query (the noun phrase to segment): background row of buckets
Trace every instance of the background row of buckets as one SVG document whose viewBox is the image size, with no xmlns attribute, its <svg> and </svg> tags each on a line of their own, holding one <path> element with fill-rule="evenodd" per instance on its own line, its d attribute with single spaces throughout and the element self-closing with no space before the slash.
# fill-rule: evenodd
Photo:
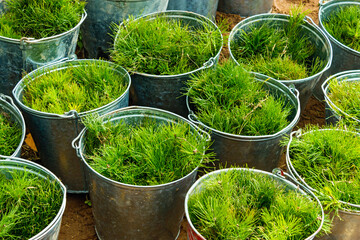
<svg viewBox="0 0 360 240">
<path fill-rule="evenodd" d="M 40 154 L 41 159 L 44 165 L 58 176 L 66 186 L 68 192 L 78 193 L 87 192 L 89 183 L 91 188 L 97 178 L 102 178 L 95 172 L 89 171 L 90 180 L 86 176 L 86 167 L 79 159 L 77 154 L 81 155 L 81 141 L 78 147 L 74 142 L 75 151 L 71 143 L 81 131 L 82 127 L 80 119 L 91 112 L 97 112 L 102 115 L 114 111 L 118 114 L 128 114 L 132 112 L 136 115 L 138 111 L 150 111 L 155 115 L 168 118 L 179 118 L 192 124 L 197 125 L 190 115 L 188 120 L 163 110 L 140 107 L 132 107 L 120 110 L 115 110 L 128 106 L 130 94 L 130 86 L 138 83 L 140 88 L 145 89 L 147 93 L 155 94 L 157 98 L 148 96 L 144 103 L 137 101 L 137 105 L 150 105 L 157 108 L 173 111 L 175 105 L 181 108 L 175 112 L 187 118 L 190 109 L 186 104 L 186 99 L 177 99 L 172 92 L 178 93 L 191 73 L 175 76 L 147 76 L 143 74 L 128 76 L 129 85 L 127 91 L 113 102 L 103 107 L 84 113 L 71 112 L 61 115 L 44 113 L 32 110 L 21 103 L 22 87 L 20 81 L 14 89 L 13 93 L 16 105 L 9 96 L 1 95 L 0 100 L 0 108 L 12 113 L 16 121 L 20 122 L 23 129 L 22 142 L 25 136 L 25 123 L 23 114 Z M 282 136 L 289 134 L 299 120 L 300 110 L 312 93 L 319 98 L 324 98 L 322 92 L 312 91 L 316 84 L 321 85 L 319 80 L 322 74 L 324 80 L 335 73 L 350 69 L 360 69 L 360 53 L 346 47 L 314 24 L 309 19 L 304 27 L 321 47 L 318 53 L 328 59 L 328 64 L 322 72 L 307 79 L 280 82 L 273 80 L 267 81 L 267 86 L 275 91 L 281 91 L 295 107 L 291 123 L 279 133 L 269 136 L 249 137 L 213 131 L 212 137 L 215 142 L 213 146 L 219 158 L 232 165 L 240 160 L 242 164 L 247 163 L 252 167 L 264 170 L 270 171 L 277 166 L 282 149 L 278 144 Z M 52 62 L 52 64 L 34 71 L 42 71 L 49 68 L 56 69 L 67 65 L 75 60 L 62 61 L 75 58 L 74 54 L 79 30 L 87 15 L 90 17 L 92 2 L 97 16 L 102 8 L 106 9 L 107 14 L 102 13 L 100 19 L 93 24 L 98 27 L 91 34 L 97 34 L 102 31 L 107 31 L 108 24 L 104 25 L 104 17 L 115 16 L 115 14 L 108 14 L 115 8 L 107 6 L 101 1 L 89 1 L 87 12 L 83 14 L 83 18 L 75 28 L 65 33 L 49 38 L 36 40 L 22 39 L 21 41 L 0 37 L 0 48 L 5 46 L 0 57 L 1 63 L 10 63 L 0 65 L 0 83 L 1 91 L 8 95 L 20 78 L 22 70 L 29 70 Z M 185 177 L 186 181 L 177 181 L 169 184 L 170 190 L 143 187 L 140 191 L 137 187 L 120 185 L 105 179 L 101 188 L 98 183 L 93 191 L 102 191 L 98 199 L 95 194 L 91 194 L 91 199 L 96 207 L 96 201 L 102 202 L 103 208 L 94 209 L 95 220 L 98 234 L 109 234 L 111 225 L 106 223 L 111 212 L 115 220 L 120 218 L 114 214 L 114 209 L 118 209 L 119 201 L 113 201 L 113 205 L 103 203 L 110 199 L 132 197 L 141 199 L 143 194 L 150 196 L 160 202 L 149 201 L 147 206 L 135 206 L 131 209 L 132 213 L 141 210 L 140 214 L 150 214 L 152 219 L 147 219 L 143 216 L 135 221 L 142 225 L 154 222 L 154 210 L 159 206 L 165 207 L 157 210 L 163 213 L 164 209 L 170 206 L 173 212 L 178 212 L 173 217 L 174 221 L 170 221 L 166 215 L 162 215 L 163 226 L 170 227 L 173 240 L 177 236 L 181 219 L 184 211 L 184 198 L 187 191 L 195 180 L 196 170 Z M 168 1 L 155 1 L 133 2 L 113 2 L 107 1 L 108 4 L 129 4 L 138 4 L 138 10 L 161 11 L 167 9 L 161 4 Z M 265 15 L 253 16 L 241 22 L 233 29 L 230 39 L 236 37 L 236 31 L 246 24 L 251 24 L 252 21 L 266 21 L 271 18 L 286 22 L 287 16 L 283 15 Z M 324 28 L 320 20 L 335 8 L 345 4 L 360 4 L 355 1 L 332 1 L 325 4 L 321 4 L 319 13 L 320 27 Z M 201 20 L 210 23 L 209 19 L 193 13 L 176 11 L 167 13 L 179 17 L 193 18 L 197 21 Z M 165 90 L 165 86 L 170 86 L 171 102 L 166 97 L 159 97 Z M 96 51 L 92 57 L 100 57 L 99 52 L 104 52 L 101 47 L 89 47 Z M 154 238 L 150 232 L 145 232 L 143 237 L 153 237 L 147 239 L 169 239 L 169 235 L 162 238 Z M 347 77 L 358 77 L 359 72 L 353 70 L 352 75 L 348 72 L 344 73 Z M 148 228 L 156 234 L 164 231 L 154 226 Z M 167 206 L 163 202 L 169 199 L 175 200 L 174 196 L 181 197 Z M 262 82 L 269 77 L 257 74 L 257 79 Z M 26 161 L 13 159 L 18 164 L 33 164 Z M 20 156 L 20 145 L 12 156 Z M 211 59 L 210 63 L 203 67 L 210 67 L 217 62 Z M 125 17 L 129 12 L 122 16 L 117 16 L 115 22 Z M 294 84 L 299 93 L 294 88 L 283 85 Z M 175 190 L 181 187 L 185 187 L 182 192 Z M 47 56 L 45 62 L 39 55 Z M 54 225 L 50 232 L 57 232 Z M 220 51 L 213 59 L 218 60 Z M 107 41 L 95 44 L 106 45 Z M 152 2 L 152 7 L 140 4 L 150 4 Z M 92 39 L 84 34 L 84 39 Z M 126 217 L 121 224 L 126 225 Z M 158 99 L 151 103 L 150 99 Z M 307 100 L 301 100 L 304 95 Z M 142 192 L 145 188 L 149 192 Z M 114 234 L 127 234 L 118 232 Z M 172 226 L 167 226 L 167 221 Z M 31 72 L 28 77 L 35 73 Z M 16 106 L 20 107 L 21 113 Z"/>
</svg>

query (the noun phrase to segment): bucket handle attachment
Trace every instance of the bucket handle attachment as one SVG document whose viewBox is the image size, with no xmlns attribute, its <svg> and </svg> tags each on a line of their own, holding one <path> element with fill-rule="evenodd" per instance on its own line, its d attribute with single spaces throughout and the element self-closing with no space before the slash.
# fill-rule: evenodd
<svg viewBox="0 0 360 240">
<path fill-rule="evenodd" d="M 79 142 L 81 137 L 83 136 L 85 131 L 86 131 L 86 128 L 84 128 L 79 134 L 72 142 L 71 144 L 72 146 L 75 150 L 78 157 L 81 158 L 81 154 Z"/>
<path fill-rule="evenodd" d="M 207 69 L 213 67 L 216 61 L 214 57 L 211 57 L 208 61 L 204 63 L 202 67 L 199 69 Z"/>
<path fill-rule="evenodd" d="M 16 107 L 16 106 L 13 100 L 10 96 L 0 93 L 0 99 L 4 100 L 5 101 L 6 101 L 12 105 Z"/>
<path fill-rule="evenodd" d="M 198 130 L 202 133 L 202 137 L 206 139 L 206 141 L 210 141 L 211 139 L 211 135 L 209 133 L 198 126 L 199 125 L 203 127 L 206 127 L 202 122 L 198 121 L 196 116 L 192 110 L 190 110 L 190 112 L 188 116 L 189 119 L 194 125 L 197 129 Z"/>
<path fill-rule="evenodd" d="M 299 98 L 299 91 L 295 88 L 294 84 L 291 84 L 289 87 L 290 91 L 298 98 Z"/>
</svg>

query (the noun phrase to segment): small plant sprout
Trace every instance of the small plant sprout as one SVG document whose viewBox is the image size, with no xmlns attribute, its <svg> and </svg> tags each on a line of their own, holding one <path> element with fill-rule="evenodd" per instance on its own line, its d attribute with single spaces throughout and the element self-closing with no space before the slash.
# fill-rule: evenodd
<svg viewBox="0 0 360 240">
<path fill-rule="evenodd" d="M 25 105 L 33 109 L 44 112 L 62 114 L 71 110 L 75 110 L 78 112 L 83 112 L 95 109 L 107 104 L 113 101 L 122 95 L 125 91 L 129 84 L 126 80 L 124 74 L 117 71 L 105 61 L 98 61 L 90 62 L 79 62 L 74 65 L 70 64 L 67 68 L 62 68 L 58 70 L 49 71 L 43 74 L 39 74 L 32 78 L 26 78 L 24 82 L 25 86 L 22 100 Z"/>
<path fill-rule="evenodd" d="M 129 125 L 123 121 L 115 122 L 110 121 L 102 122 L 104 120 L 94 115 L 92 115 L 84 119 L 84 123 L 87 128 L 86 139 L 86 156 L 87 161 L 92 168 L 100 174 L 113 180 L 123 183 L 135 185 L 156 185 L 168 183 L 184 177 L 198 167 L 209 161 L 209 155 L 205 153 L 209 145 L 208 141 L 197 134 L 192 130 L 190 125 L 181 122 L 165 124 L 157 123 L 154 119 L 145 117 L 144 119 L 133 125 Z"/>
<path fill-rule="evenodd" d="M 4 111 L 0 108 L 0 155 L 2 155 L 9 156 L 13 154 L 20 143 L 22 134 L 22 130 L 20 126 L 17 122 L 12 120 L 10 114 Z"/>
<path fill-rule="evenodd" d="M 125 21 L 119 26 L 114 28 L 115 41 L 114 48 L 111 54 L 112 60 L 126 69 L 131 72 L 135 72 L 159 75 L 175 75 L 190 72 L 199 68 L 211 58 L 215 56 L 221 47 L 222 43 L 221 33 L 215 26 L 204 24 L 199 27 L 190 26 L 180 20 L 171 20 L 164 17 L 167 15 L 158 15 L 156 18 L 145 17 L 136 19 L 132 17 Z"/>
<path fill-rule="evenodd" d="M 249 30 L 243 30 L 238 32 L 236 38 L 232 40 L 231 45 L 233 55 L 238 62 L 243 64 L 246 69 L 253 72 L 258 72 L 279 80 L 293 80 L 306 78 L 315 74 L 321 71 L 325 65 L 324 61 L 315 56 L 316 48 L 315 44 L 311 41 L 309 36 L 302 34 L 301 25 L 305 23 L 304 19 L 307 13 L 303 11 L 303 6 L 294 7 L 293 5 L 288 23 L 285 23 L 283 27 L 277 24 L 271 22 L 267 22 L 263 24 L 249 27 Z"/>
<path fill-rule="evenodd" d="M 254 76 L 241 67 L 230 61 L 228 61 L 212 70 L 202 72 L 188 81 L 188 90 L 187 95 L 191 104 L 193 104 L 198 120 L 210 127 L 220 131 L 232 134 L 256 136 L 273 134 L 286 127 L 289 123 L 288 118 L 290 115 L 292 107 L 283 96 L 276 97 L 270 94 L 268 90 L 263 89 L 263 83 L 256 81 Z"/>
<path fill-rule="evenodd" d="M 56 0 L 58 1 L 50 0 L 4 0 L 5 8 L 5 12 L 0 15 L 0 36 L 17 39 L 24 37 L 38 39 L 53 36 L 70 30 L 78 24 L 82 16 L 85 5 L 85 1 L 77 0 Z"/>
<path fill-rule="evenodd" d="M 328 33 L 332 36 L 337 40 L 347 46 L 355 50 L 360 52 L 360 5 L 352 5 L 350 6 L 345 6 L 341 7 L 327 18 L 324 21 L 324 26 Z"/>
<path fill-rule="evenodd" d="M 17 170 L 11 170 L 2 168 L 0 171 L 0 239 L 27 239 L 31 238 L 43 230 L 47 226 L 48 226 L 58 213 L 62 202 L 62 191 L 59 185 L 54 181 L 42 178 L 30 172 Z"/>
<path fill-rule="evenodd" d="M 291 162 L 294 168 L 310 187 L 315 189 L 326 210 L 352 209 L 349 205 L 341 204 L 344 202 L 360 205 L 360 138 L 357 133 L 350 131 L 346 131 L 344 127 L 337 128 L 331 127 L 324 130 L 314 126 L 308 126 L 299 138 L 293 138 L 289 149 Z"/>
<path fill-rule="evenodd" d="M 198 188 L 195 188 L 188 201 L 188 207 L 190 219 L 193 225 L 204 238 L 208 240 L 229 239 L 250 239 L 257 240 L 268 239 L 272 240 L 305 239 L 317 231 L 321 223 L 321 210 L 318 204 L 305 195 L 296 190 L 286 190 L 286 185 L 282 184 L 269 176 L 249 171 L 241 171 L 238 169 L 230 169 L 214 175 L 211 175 L 201 183 Z M 329 231 L 329 224 L 327 220 L 321 232 Z"/>
</svg>

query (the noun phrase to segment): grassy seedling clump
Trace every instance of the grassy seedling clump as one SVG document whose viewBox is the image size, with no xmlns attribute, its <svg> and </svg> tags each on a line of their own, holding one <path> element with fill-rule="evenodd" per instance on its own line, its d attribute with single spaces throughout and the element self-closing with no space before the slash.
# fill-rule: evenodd
<svg viewBox="0 0 360 240">
<path fill-rule="evenodd" d="M 212 57 L 214 57 L 221 48 L 222 44 L 221 33 L 213 26 L 204 24 L 203 27 L 192 27 L 180 21 L 167 19 L 161 15 L 153 19 L 145 18 L 136 19 L 131 17 L 114 30 L 114 35 L 119 32 L 115 40 L 114 49 L 111 54 L 113 61 L 130 71 L 158 75 L 173 75 L 185 73 L 198 69 Z"/>
<path fill-rule="evenodd" d="M 62 203 L 62 199 L 63 195 L 59 185 L 55 182 L 44 179 L 32 173 L 18 170 L 1 169 L 0 172 L 0 239 L 28 239 L 34 236 L 44 229 L 54 219 L 58 212 Z"/>
<path fill-rule="evenodd" d="M 121 120 L 119 123 L 107 122 L 103 123 L 101 119 L 91 116 L 84 121 L 87 128 L 86 141 L 86 158 L 91 167 L 100 174 L 118 182 L 135 185 L 155 185 L 167 183 L 184 177 L 208 159 L 204 153 L 207 148 L 208 142 L 198 136 L 190 130 L 190 125 L 183 123 L 178 123 L 160 124 L 149 118 L 145 118 L 135 125 L 130 126 Z"/>
<path fill-rule="evenodd" d="M 345 45 L 357 51 L 360 51 L 360 5 L 352 5 L 348 6 L 341 7 L 326 19 L 324 19 L 324 26 L 328 33 L 336 39 Z"/>
<path fill-rule="evenodd" d="M 79 22 L 83 13 L 83 10 L 85 6 L 85 1 L 77 0 L 4 0 L 5 4 L 5 12 L 0 17 L 0 36 L 18 39 L 25 37 L 38 39 L 53 36 L 67 31 L 76 26 Z"/>
<path fill-rule="evenodd" d="M 0 108 L 0 155 L 11 156 L 19 145 L 21 140 L 22 132 L 21 126 L 15 121 L 11 120 L 10 114 L 4 111 Z"/>
<path fill-rule="evenodd" d="M 304 18 L 308 12 L 302 12 L 302 7 L 297 8 L 293 7 L 290 16 L 289 21 L 285 26 L 277 25 L 271 22 L 265 23 L 259 26 L 252 26 L 246 32 L 243 30 L 238 32 L 236 37 L 231 43 L 231 50 L 236 60 L 244 65 L 244 67 L 250 71 L 261 73 L 279 80 L 293 80 L 306 78 L 320 72 L 325 65 L 325 61 L 321 60 L 317 57 L 313 57 L 316 51 L 316 45 L 310 40 L 309 36 L 302 34 L 301 29 L 301 25 L 305 23 Z"/>
<path fill-rule="evenodd" d="M 335 105 L 337 107 L 351 117 L 355 118 L 360 120 L 360 81 L 339 81 L 335 78 L 329 81 L 329 92 L 328 97 Z M 345 119 L 345 121 L 353 122 L 347 116 L 343 116 Z M 338 115 L 345 115 L 338 112 L 337 110 Z"/>
<path fill-rule="evenodd" d="M 241 135 L 254 135 L 252 136 L 273 134 L 286 127 L 289 123 L 288 118 L 292 110 L 292 106 L 286 102 L 284 97 L 276 98 L 263 88 L 263 83 L 255 80 L 254 76 L 241 67 L 236 65 L 232 62 L 228 61 L 214 69 L 205 71 L 189 80 L 187 84 L 189 89 L 187 93 L 190 101 L 194 106 L 198 120 L 210 127 L 223 132 Z"/>
<path fill-rule="evenodd" d="M 97 62 L 83 62 L 75 65 L 71 65 L 67 68 L 50 72 L 34 77 L 34 79 L 28 78 L 25 82 L 24 93 L 22 101 L 26 106 L 39 111 L 59 114 L 63 114 L 71 110 L 75 110 L 81 112 L 92 110 L 112 102 L 123 94 L 129 84 L 123 74 L 115 70 L 104 61 Z"/>
<path fill-rule="evenodd" d="M 344 131 L 343 129 L 337 130 L 334 128 L 330 128 L 331 130 L 322 131 L 315 127 L 308 127 L 300 138 L 293 139 L 290 146 L 290 155 L 292 164 L 301 177 L 305 180 L 308 185 L 318 191 L 319 195 L 326 209 L 338 209 L 342 207 L 338 200 L 355 204 L 360 204 L 360 137 L 354 133 Z"/>
<path fill-rule="evenodd" d="M 296 191 L 286 191 L 285 186 L 280 184 L 268 176 L 248 171 L 231 170 L 226 172 L 222 172 L 214 176 L 211 176 L 202 183 L 201 188 L 195 189 L 194 194 L 190 196 L 188 204 L 189 215 L 192 223 L 202 236 L 209 240 L 232 239 L 251 239 L 255 240 L 270 239 L 276 240 L 303 239 L 307 238 L 317 230 L 321 222 L 321 210 L 317 203 Z M 328 223 L 323 229 L 324 231 L 329 229 Z"/>
</svg>

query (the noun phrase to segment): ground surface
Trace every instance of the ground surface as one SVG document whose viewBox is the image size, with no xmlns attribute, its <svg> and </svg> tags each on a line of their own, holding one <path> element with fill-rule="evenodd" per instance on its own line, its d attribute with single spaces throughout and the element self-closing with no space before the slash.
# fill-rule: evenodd
<svg viewBox="0 0 360 240">
<path fill-rule="evenodd" d="M 67 204 L 64 216 L 63 216 L 61 229 L 59 239 L 64 240 L 76 239 L 77 240 L 95 240 L 97 239 L 94 227 L 94 220 L 92 216 L 91 207 L 85 203 L 88 198 L 87 194 L 74 195 L 76 194 L 67 194 Z M 300 128 L 309 123 L 323 125 L 325 122 L 325 108 L 323 103 L 312 97 L 310 100 L 301 116 L 300 121 L 296 127 Z M 290 4 L 297 4 L 301 2 L 305 5 L 305 9 L 312 11 L 308 14 L 317 24 L 318 20 L 318 0 L 274 0 L 273 12 L 289 14 Z M 243 18 L 237 15 L 218 13 L 217 19 L 226 18 L 230 24 L 229 31 Z M 25 158 L 37 159 L 37 155 L 32 151 L 28 145 L 24 145 L 24 155 L 28 155 Z M 184 228 L 182 227 L 179 240 L 186 240 L 186 234 Z M 228 58 L 228 50 L 225 48 L 222 54 L 222 58 Z M 33 143 L 29 139 L 25 142 L 30 145 Z M 285 166 L 283 160 L 281 167 Z"/>
</svg>

